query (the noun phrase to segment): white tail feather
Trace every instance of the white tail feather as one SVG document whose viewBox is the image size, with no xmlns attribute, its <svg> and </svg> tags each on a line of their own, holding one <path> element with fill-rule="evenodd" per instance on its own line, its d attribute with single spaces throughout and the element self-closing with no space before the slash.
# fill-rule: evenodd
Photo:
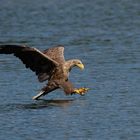
<svg viewBox="0 0 140 140">
<path fill-rule="evenodd" d="M 44 94 L 44 91 L 40 91 L 37 95 L 32 98 L 34 100 L 36 100 Z"/>
</svg>

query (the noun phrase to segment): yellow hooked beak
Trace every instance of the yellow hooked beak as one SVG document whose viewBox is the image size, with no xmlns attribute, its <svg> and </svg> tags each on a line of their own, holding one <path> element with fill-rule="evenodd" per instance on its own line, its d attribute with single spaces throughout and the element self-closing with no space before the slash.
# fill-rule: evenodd
<svg viewBox="0 0 140 140">
<path fill-rule="evenodd" d="M 81 63 L 82 64 L 77 64 L 77 65 L 82 71 L 84 69 L 84 65 Z"/>
</svg>

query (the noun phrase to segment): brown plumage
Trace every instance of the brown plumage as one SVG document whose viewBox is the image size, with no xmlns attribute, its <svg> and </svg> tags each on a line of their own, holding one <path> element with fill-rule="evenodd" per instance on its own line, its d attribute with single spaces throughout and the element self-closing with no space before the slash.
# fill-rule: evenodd
<svg viewBox="0 0 140 140">
<path fill-rule="evenodd" d="M 26 68 L 30 68 L 33 72 L 35 72 L 38 77 L 38 80 L 41 82 L 48 81 L 47 85 L 43 88 L 42 88 L 40 93 L 33 97 L 33 99 L 37 99 L 43 95 L 44 95 L 56 89 L 61 88 L 63 89 L 66 94 L 70 94 L 74 93 L 75 90 L 72 84 L 68 79 L 70 70 L 75 66 L 77 66 L 82 69 L 84 68 L 84 66 L 80 60 L 76 59 L 65 61 L 63 53 L 64 53 L 64 47 L 62 46 L 58 46 L 45 50 L 42 52 L 35 48 L 27 47 L 29 46 L 13 45 L 0 45 L 0 54 L 13 54 L 17 57 L 25 64 Z"/>
</svg>

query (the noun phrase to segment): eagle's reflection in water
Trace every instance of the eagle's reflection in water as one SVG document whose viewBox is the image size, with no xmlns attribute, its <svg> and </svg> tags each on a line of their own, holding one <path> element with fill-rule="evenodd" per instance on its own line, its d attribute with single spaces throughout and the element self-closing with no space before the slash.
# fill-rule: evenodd
<svg viewBox="0 0 140 140">
<path fill-rule="evenodd" d="M 53 99 L 47 100 L 43 99 L 39 99 L 34 103 L 23 105 L 23 108 L 28 109 L 38 109 L 50 107 L 56 106 L 57 108 L 57 106 L 60 107 L 66 107 L 70 105 L 74 100 L 75 99 Z"/>
</svg>

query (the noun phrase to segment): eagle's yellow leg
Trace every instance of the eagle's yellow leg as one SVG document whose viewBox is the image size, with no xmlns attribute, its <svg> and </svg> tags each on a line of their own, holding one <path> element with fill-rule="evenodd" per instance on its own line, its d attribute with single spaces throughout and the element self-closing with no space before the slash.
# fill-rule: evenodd
<svg viewBox="0 0 140 140">
<path fill-rule="evenodd" d="M 77 94 L 83 95 L 90 89 L 88 88 L 80 88 L 78 89 L 74 89 L 74 93 Z"/>
</svg>

